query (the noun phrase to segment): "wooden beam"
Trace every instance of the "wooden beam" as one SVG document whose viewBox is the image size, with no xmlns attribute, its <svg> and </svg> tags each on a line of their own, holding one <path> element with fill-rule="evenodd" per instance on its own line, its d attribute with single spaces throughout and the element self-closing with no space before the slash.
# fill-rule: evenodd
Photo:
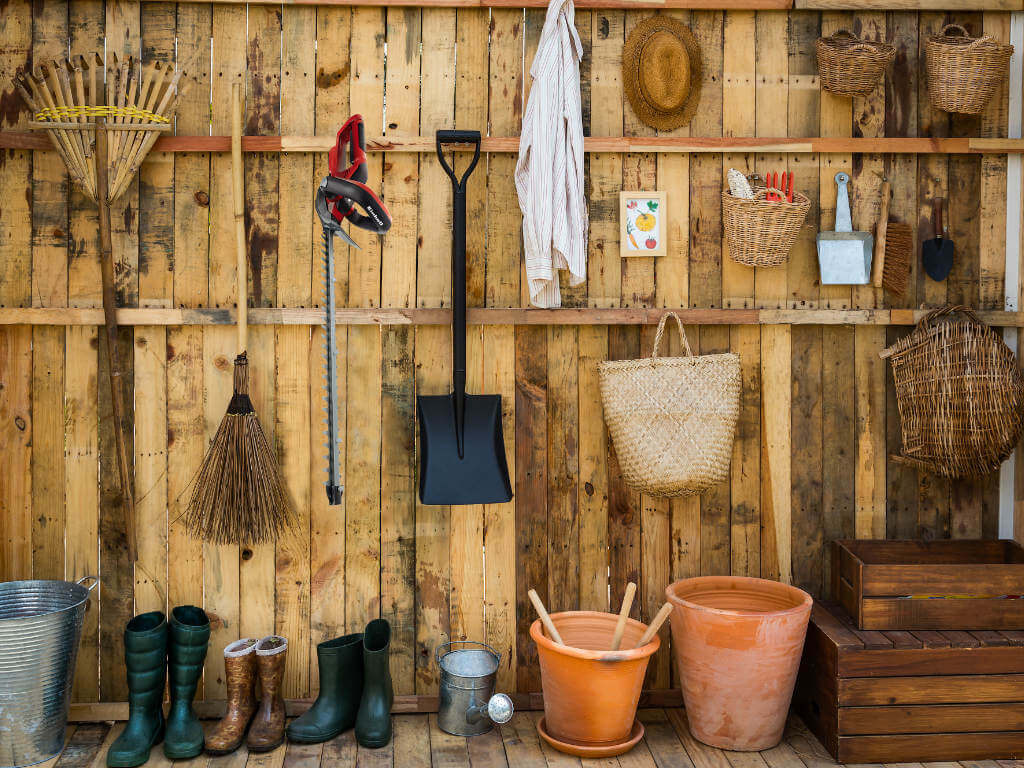
<svg viewBox="0 0 1024 768">
<path fill-rule="evenodd" d="M 940 11 L 947 10 L 970 11 L 1017 11 L 1023 8 L 1021 0 L 795 0 L 794 7 L 798 9 L 881 11 L 891 10 L 916 11 Z"/>
<path fill-rule="evenodd" d="M 788 154 L 835 153 L 963 154 L 1024 152 L 1024 139 L 994 138 L 926 138 L 904 137 L 882 138 L 834 137 L 799 138 L 777 137 L 711 137 L 635 136 L 631 137 L 586 137 L 584 145 L 585 152 L 598 153 L 656 152 L 661 153 L 784 153 Z M 325 152 L 335 145 L 335 136 L 243 136 L 243 152 Z M 229 152 L 230 136 L 177 135 L 158 138 L 153 152 Z M 433 136 L 367 138 L 367 152 L 383 152 L 432 153 L 436 150 Z M 1 131 L 0 149 L 51 150 L 53 145 L 45 134 L 37 132 Z M 489 153 L 514 153 L 519 151 L 519 136 L 484 137 L 480 150 Z"/>
<path fill-rule="evenodd" d="M 128 702 L 83 702 L 71 704 L 68 719 L 70 723 L 77 723 L 128 720 Z M 439 697 L 431 695 L 395 695 L 392 710 L 392 714 L 437 713 Z M 679 689 L 643 691 L 639 703 L 640 708 L 678 707 L 682 705 L 682 698 Z M 543 709 L 543 695 L 539 692 L 510 694 L 517 711 L 537 711 Z M 221 718 L 225 711 L 225 700 L 207 700 L 194 702 L 194 710 L 201 719 Z M 306 711 L 312 704 L 312 699 L 286 699 L 286 710 L 288 717 L 295 717 Z"/>
<path fill-rule="evenodd" d="M 926 310 L 896 309 L 867 309 L 845 310 L 819 309 L 717 309 L 673 308 L 686 325 L 830 325 L 905 326 L 915 324 L 926 314 Z M 544 308 L 469 308 L 468 323 L 482 325 L 655 325 L 668 309 L 624 308 Z M 208 326 L 231 325 L 235 323 L 235 310 L 224 308 L 122 308 L 117 311 L 118 323 L 125 326 Z M 341 325 L 448 325 L 451 321 L 450 310 L 437 308 L 346 308 L 336 310 L 336 322 Z M 103 324 L 102 310 L 98 308 L 64 307 L 0 307 L 0 325 L 98 326 Z M 248 318 L 250 325 L 295 326 L 319 325 L 323 319 L 322 309 L 314 307 L 282 308 L 250 308 Z M 1024 312 L 978 311 L 978 316 L 990 325 L 1000 327 L 1024 327 Z"/>
</svg>

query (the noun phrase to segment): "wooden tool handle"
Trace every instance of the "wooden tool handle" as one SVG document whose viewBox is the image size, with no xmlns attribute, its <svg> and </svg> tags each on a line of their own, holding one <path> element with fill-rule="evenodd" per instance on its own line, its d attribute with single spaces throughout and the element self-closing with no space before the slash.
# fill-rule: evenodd
<svg viewBox="0 0 1024 768">
<path fill-rule="evenodd" d="M 872 267 L 872 283 L 875 288 L 881 288 L 883 281 L 884 262 L 891 189 L 890 183 L 887 179 L 881 186 L 881 198 L 874 250 L 874 259 Z"/>
<path fill-rule="evenodd" d="M 620 648 L 628 616 L 633 602 L 637 587 L 634 582 L 629 582 L 626 588 L 622 604 L 612 640 L 611 650 L 616 652 Z"/>
<path fill-rule="evenodd" d="M 534 589 L 530 589 L 528 593 L 529 598 L 538 614 L 541 621 L 551 639 L 559 645 L 564 645 L 563 641 L 538 595 Z"/>
<path fill-rule="evenodd" d="M 944 198 L 939 197 L 933 200 L 933 233 L 935 238 L 940 239 L 944 238 L 943 218 Z"/>
<path fill-rule="evenodd" d="M 118 347 L 116 292 L 112 248 L 111 216 L 109 203 L 108 176 L 109 137 L 104 122 L 100 120 L 95 131 L 96 147 L 95 156 L 97 184 L 97 200 L 99 217 L 102 296 L 107 344 L 107 359 L 118 468 L 125 511 L 125 524 L 129 559 L 133 564 L 137 559 L 137 542 L 135 524 L 135 512 L 132 488 L 133 478 L 129 470 L 123 423 L 124 410 Z"/>
<path fill-rule="evenodd" d="M 236 275 L 237 307 L 238 352 L 244 352 L 247 348 L 247 283 L 246 240 L 244 210 L 243 163 L 241 141 L 243 110 L 241 83 L 235 82 L 232 86 L 232 180 L 236 243 Z"/>
<path fill-rule="evenodd" d="M 641 638 L 635 647 L 640 648 L 652 641 L 652 640 L 671 613 L 673 608 L 672 604 L 667 601 L 662 607 Z"/>
</svg>

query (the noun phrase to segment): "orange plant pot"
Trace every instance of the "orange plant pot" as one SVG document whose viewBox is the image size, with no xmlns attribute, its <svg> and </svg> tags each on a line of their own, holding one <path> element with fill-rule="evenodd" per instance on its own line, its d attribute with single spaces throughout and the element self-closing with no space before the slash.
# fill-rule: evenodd
<svg viewBox="0 0 1024 768">
<path fill-rule="evenodd" d="M 546 730 L 558 741 L 581 746 L 595 746 L 627 742 L 630 737 L 649 659 L 660 647 L 659 636 L 641 648 L 634 648 L 646 629 L 646 624 L 628 619 L 620 651 L 609 651 L 617 619 L 617 614 L 586 611 L 573 611 L 552 614 L 551 619 L 566 645 L 558 645 L 547 637 L 538 619 L 531 625 L 530 634 L 538 649 L 543 692 Z"/>
<path fill-rule="evenodd" d="M 709 745 L 729 750 L 754 751 L 774 747 L 781 739 L 794 688 L 813 599 L 801 589 L 772 581 L 745 577 L 709 576 L 680 580 L 666 588 L 667 599 L 673 603 L 671 622 L 674 653 L 691 731 L 695 738 Z"/>
</svg>

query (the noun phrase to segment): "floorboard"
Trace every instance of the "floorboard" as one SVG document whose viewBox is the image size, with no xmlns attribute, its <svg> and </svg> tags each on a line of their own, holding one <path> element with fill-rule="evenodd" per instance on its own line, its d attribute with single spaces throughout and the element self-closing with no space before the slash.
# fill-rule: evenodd
<svg viewBox="0 0 1024 768">
<path fill-rule="evenodd" d="M 322 745 L 288 744 L 265 754 L 249 754 L 244 746 L 234 754 L 218 757 L 201 756 L 187 761 L 168 761 L 159 746 L 154 749 L 146 768 L 184 768 L 1024 768 L 1024 761 L 981 761 L 898 764 L 884 766 L 838 765 L 798 718 L 790 717 L 783 741 L 777 747 L 758 753 L 728 752 L 697 742 L 688 731 L 685 712 L 680 709 L 643 709 L 637 714 L 646 729 L 645 737 L 630 753 L 614 758 L 583 760 L 557 752 L 539 738 L 536 728 L 541 712 L 517 712 L 509 723 L 481 736 L 467 739 L 446 734 L 438 728 L 436 714 L 403 714 L 394 716 L 394 740 L 386 747 L 375 751 L 357 746 L 352 730 Z M 64 752 L 39 768 L 105 768 L 106 750 L 123 728 L 121 723 L 85 723 L 69 726 Z"/>
</svg>

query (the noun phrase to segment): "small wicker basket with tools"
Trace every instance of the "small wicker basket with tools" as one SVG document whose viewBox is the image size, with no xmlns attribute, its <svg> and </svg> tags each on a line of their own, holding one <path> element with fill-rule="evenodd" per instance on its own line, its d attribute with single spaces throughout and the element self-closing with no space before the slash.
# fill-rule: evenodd
<svg viewBox="0 0 1024 768">
<path fill-rule="evenodd" d="M 882 352 L 881 357 L 890 357 L 903 436 L 903 453 L 897 460 L 945 477 L 956 478 L 975 478 L 996 471 L 1013 450 L 1024 431 L 1024 378 L 1013 353 L 997 334 L 965 306 L 953 306 L 931 311 L 917 325 L 913 331 Z"/>
<path fill-rule="evenodd" d="M 673 497 L 697 494 L 728 477 L 740 401 L 740 356 L 730 353 L 695 356 L 690 349 L 682 324 L 677 315 L 668 311 L 660 320 L 651 356 L 647 358 L 600 362 L 598 368 L 603 410 L 624 482 L 633 489 L 657 497 Z M 668 318 L 675 319 L 686 355 L 679 357 L 659 357 L 659 348 Z"/>
<path fill-rule="evenodd" d="M 928 38 L 926 49 L 927 76 L 930 100 L 933 107 L 950 113 L 980 114 L 1007 76 L 1010 59 L 1014 49 L 1012 45 L 1000 43 L 988 35 L 978 38 L 971 38 L 961 25 L 945 25 L 940 34 Z"/>
<path fill-rule="evenodd" d="M 810 206 L 809 198 L 798 192 L 794 192 L 792 203 L 785 199 L 785 192 L 766 188 L 759 188 L 754 191 L 754 197 L 750 199 L 735 196 L 728 191 L 722 191 L 724 233 L 732 260 L 738 263 L 754 267 L 771 267 L 786 264 L 791 249 L 796 240 Z M 768 193 L 774 193 L 779 199 L 770 201 Z"/>
<path fill-rule="evenodd" d="M 895 47 L 886 43 L 863 40 L 846 30 L 840 30 L 827 37 L 821 37 L 816 42 L 816 54 L 821 85 L 826 91 L 847 97 L 864 96 L 871 93 L 895 57 Z"/>
</svg>

